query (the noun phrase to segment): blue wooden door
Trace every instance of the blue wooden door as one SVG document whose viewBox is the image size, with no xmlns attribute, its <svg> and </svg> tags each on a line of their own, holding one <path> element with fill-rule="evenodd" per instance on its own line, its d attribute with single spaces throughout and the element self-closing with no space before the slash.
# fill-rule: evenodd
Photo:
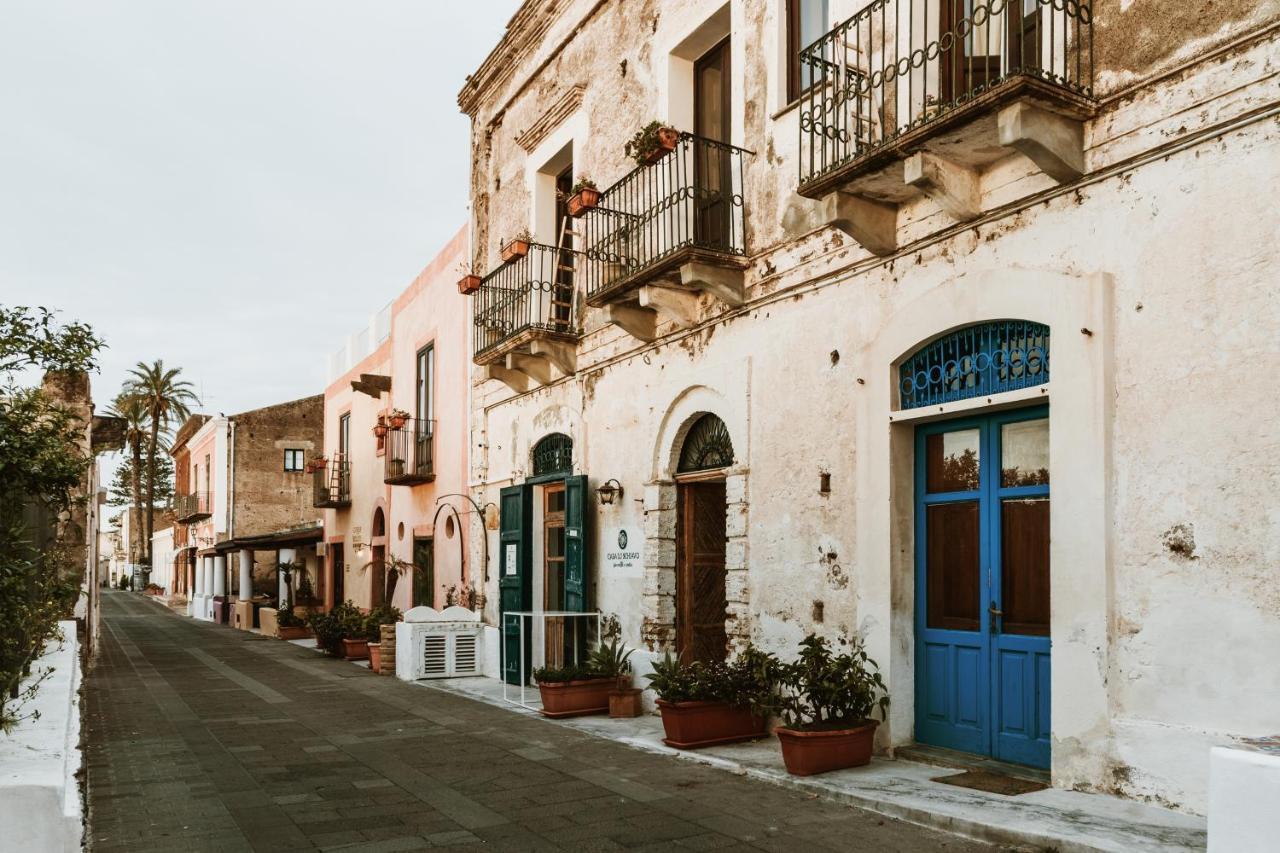
<svg viewBox="0 0 1280 853">
<path fill-rule="evenodd" d="M 1048 411 L 1044 406 L 992 415 L 930 424 L 916 429 L 916 737 L 917 741 L 1035 766 L 1049 767 L 1050 705 Z"/>
</svg>

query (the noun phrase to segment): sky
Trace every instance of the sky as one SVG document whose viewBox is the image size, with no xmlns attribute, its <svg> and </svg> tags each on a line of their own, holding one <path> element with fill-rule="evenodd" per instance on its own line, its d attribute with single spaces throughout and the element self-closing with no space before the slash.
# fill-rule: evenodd
<svg viewBox="0 0 1280 853">
<path fill-rule="evenodd" d="M 324 391 L 329 354 L 399 292 L 467 220 L 469 121 L 457 108 L 456 93 L 500 38 L 518 0 L 485 0 L 469 3 L 410 0 L 0 0 L 0 304 L 42 305 L 91 324 L 108 342 L 92 384 L 99 410 L 105 409 L 134 362 L 161 359 L 195 384 L 207 412 L 228 414 Z"/>
</svg>

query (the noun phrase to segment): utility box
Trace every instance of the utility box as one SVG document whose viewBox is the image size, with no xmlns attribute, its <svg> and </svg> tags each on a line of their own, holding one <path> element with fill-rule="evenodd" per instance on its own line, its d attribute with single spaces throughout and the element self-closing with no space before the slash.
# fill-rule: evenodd
<svg viewBox="0 0 1280 853">
<path fill-rule="evenodd" d="M 213 622 L 220 624 L 226 624 L 229 622 L 228 611 L 228 600 L 226 596 L 213 596 Z"/>
<path fill-rule="evenodd" d="M 396 625 L 396 675 L 403 680 L 410 680 L 478 676 L 483 673 L 483 629 L 480 613 L 461 607 L 450 607 L 440 612 L 428 607 L 415 607 L 404 614 L 404 621 Z"/>
</svg>

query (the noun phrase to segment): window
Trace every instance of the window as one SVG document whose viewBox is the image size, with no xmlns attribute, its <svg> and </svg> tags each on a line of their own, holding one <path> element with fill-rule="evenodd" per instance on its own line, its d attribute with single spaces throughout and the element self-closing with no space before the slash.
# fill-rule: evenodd
<svg viewBox="0 0 1280 853">
<path fill-rule="evenodd" d="M 349 450 L 350 424 L 351 416 L 349 412 L 341 415 L 339 420 L 338 435 L 338 453 L 345 458 Z"/>
<path fill-rule="evenodd" d="M 302 471 L 304 466 L 304 451 L 301 449 L 284 449 L 284 472 L 295 472 Z"/>
<path fill-rule="evenodd" d="M 415 403 L 415 417 L 420 421 L 430 421 L 434 419 L 434 401 L 433 397 L 434 375 L 434 345 L 429 345 L 417 353 L 416 370 Z"/>
<path fill-rule="evenodd" d="M 541 439 L 532 450 L 533 476 L 542 476 L 559 473 L 569 474 L 572 469 L 572 440 L 568 435 L 553 433 Z"/>
<path fill-rule="evenodd" d="M 800 51 L 820 38 L 827 31 L 829 15 L 828 0 L 787 0 L 787 70 L 788 100 L 793 101 L 799 98 L 802 92 L 814 83 L 814 69 L 800 66 Z"/>
</svg>

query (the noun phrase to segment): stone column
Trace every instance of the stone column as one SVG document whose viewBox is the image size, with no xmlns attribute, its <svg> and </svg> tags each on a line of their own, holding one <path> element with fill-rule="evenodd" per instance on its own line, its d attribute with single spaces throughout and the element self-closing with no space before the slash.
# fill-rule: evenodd
<svg viewBox="0 0 1280 853">
<path fill-rule="evenodd" d="M 200 619 L 205 618 L 204 613 L 205 589 L 205 563 L 207 558 L 200 556 L 194 556 L 193 617 Z"/>
<path fill-rule="evenodd" d="M 254 551 L 250 549 L 242 549 L 239 553 L 239 581 L 237 589 L 238 597 L 242 600 L 246 600 L 252 597 L 252 576 L 254 561 Z"/>
<path fill-rule="evenodd" d="M 726 631 L 731 657 L 741 651 L 750 642 L 751 624 L 748 541 L 748 517 L 749 513 L 748 470 L 740 465 L 726 473 Z"/>
<path fill-rule="evenodd" d="M 649 651 L 656 652 L 674 648 L 675 640 L 676 603 L 675 595 L 676 581 L 676 487 L 672 481 L 657 481 L 645 484 L 644 503 L 644 530 L 645 534 L 644 569 L 641 604 L 642 622 L 642 640 Z"/>
</svg>

